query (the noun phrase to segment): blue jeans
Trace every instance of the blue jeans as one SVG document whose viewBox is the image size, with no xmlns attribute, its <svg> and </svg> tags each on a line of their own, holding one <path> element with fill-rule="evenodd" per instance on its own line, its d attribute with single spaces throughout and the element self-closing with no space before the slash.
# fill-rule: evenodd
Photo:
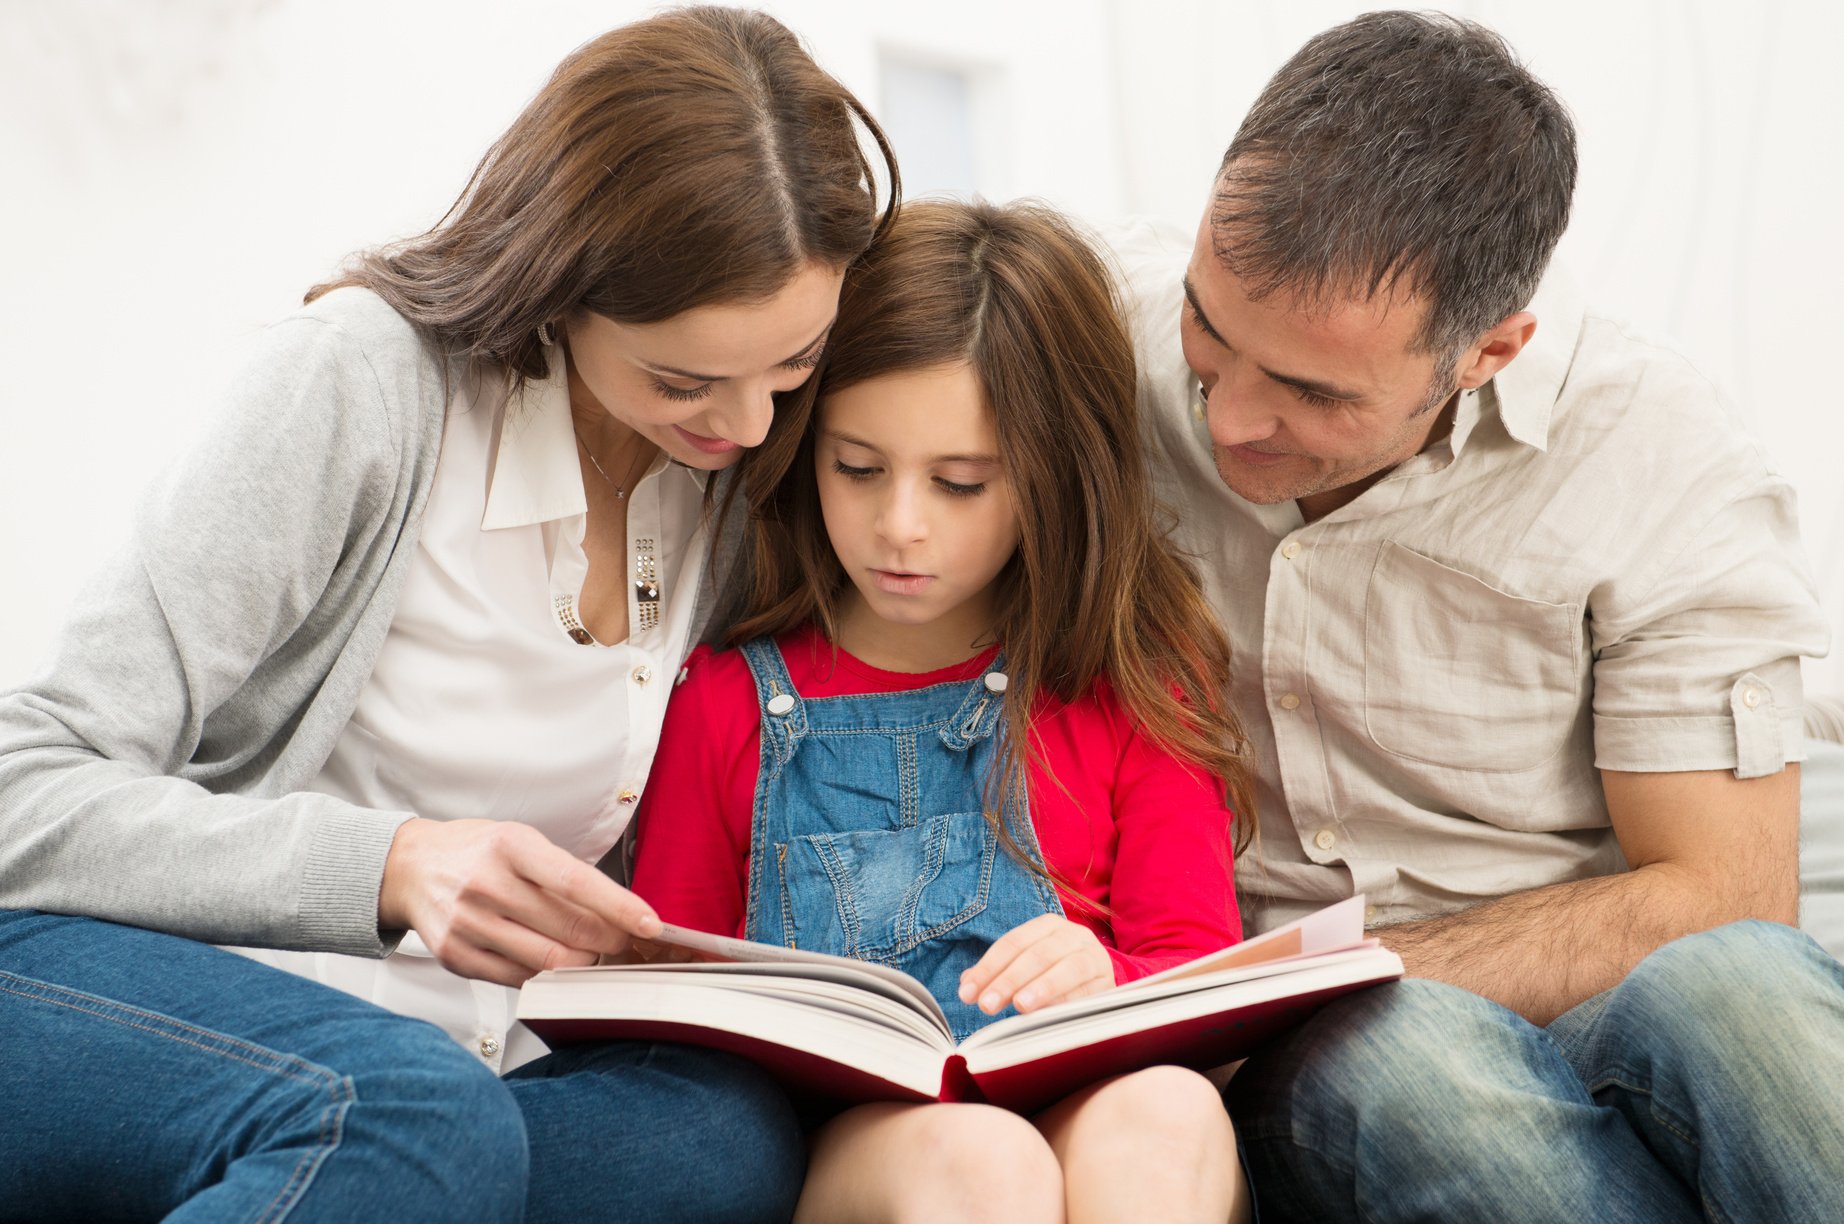
<svg viewBox="0 0 1844 1224">
<path fill-rule="evenodd" d="M 1246 1064 L 1225 1092 L 1246 1153 L 1263 1222 L 1292 1220 L 1673 1221 L 1844 1221 L 1844 967 L 1805 936 L 1777 923 L 1743 922 L 1673 941 L 1643 960 L 1622 983 L 1540 1028 L 1469 992 L 1426 980 L 1407 980 L 1342 999 Z"/>
<path fill-rule="evenodd" d="M 782 1094 L 747 1063 L 684 1047 L 631 1043 L 566 1047 L 500 1080 L 435 1027 L 385 1011 L 328 987 L 189 940 L 87 919 L 0 910 L 0 1186 L 0 1220 L 322 1221 L 536 1221 L 628 1218 L 775 1219 L 790 1215 L 805 1165 L 800 1131 Z"/>
</svg>

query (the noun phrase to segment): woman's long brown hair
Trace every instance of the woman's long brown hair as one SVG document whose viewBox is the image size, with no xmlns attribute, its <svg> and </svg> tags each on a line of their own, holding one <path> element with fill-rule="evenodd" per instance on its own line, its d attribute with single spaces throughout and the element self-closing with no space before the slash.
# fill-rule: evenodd
<svg viewBox="0 0 1844 1224">
<path fill-rule="evenodd" d="M 855 97 L 813 62 L 790 31 L 764 13 L 694 6 L 614 29 L 573 52 L 482 160 L 459 200 L 435 228 L 402 244 L 361 255 L 343 278 L 310 290 L 308 301 L 343 284 L 367 286 L 456 354 L 522 378 L 544 377 L 545 364 L 535 329 L 585 309 L 628 324 L 657 321 L 705 304 L 769 299 L 810 262 L 842 269 L 863 252 L 893 217 L 901 181 L 887 139 Z M 882 153 L 890 199 L 879 217 L 875 172 L 858 139 L 857 120 Z"/>
<path fill-rule="evenodd" d="M 996 635 L 1005 645 L 1010 682 L 1005 698 L 1008 726 L 1023 729 L 1041 693 L 1074 702 L 1105 677 L 1139 728 L 1165 750 L 1219 778 L 1242 846 L 1254 812 L 1241 727 L 1226 703 L 1230 646 L 1194 575 L 1161 535 L 1137 424 L 1135 363 L 1107 270 L 1092 248 L 1054 210 L 1027 204 L 998 206 L 928 201 L 907 204 L 892 230 L 847 274 L 837 322 L 816 375 L 780 407 L 765 443 L 744 458 L 740 486 L 751 513 L 754 577 L 748 612 L 728 634 L 731 644 L 815 622 L 836 642 L 838 603 L 847 583 L 822 523 L 814 458 L 817 406 L 828 394 L 881 375 L 966 361 L 981 380 L 1021 527 L 1020 549 L 998 579 Z M 1029 735 L 1010 735 L 994 781 L 1001 793 L 1022 793 L 1027 761 L 1036 759 Z M 993 803 L 988 814 L 1015 855 L 1018 847 Z"/>
</svg>

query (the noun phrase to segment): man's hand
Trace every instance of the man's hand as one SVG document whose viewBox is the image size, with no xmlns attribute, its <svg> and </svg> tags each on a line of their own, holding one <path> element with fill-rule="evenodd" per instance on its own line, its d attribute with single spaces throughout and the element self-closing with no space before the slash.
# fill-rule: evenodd
<svg viewBox="0 0 1844 1224">
<path fill-rule="evenodd" d="M 1021 1013 L 1099 992 L 1115 985 L 1111 958 L 1092 931 L 1059 915 L 1045 914 L 1015 928 L 992 945 L 978 963 L 962 975 L 958 997 L 964 1002 L 975 1003 L 987 1014 L 994 1014 L 1013 1004 Z"/>
<path fill-rule="evenodd" d="M 515 987 L 543 969 L 596 963 L 600 956 L 624 953 L 633 939 L 657 935 L 662 924 L 648 904 L 598 871 L 553 844 L 534 828 L 515 822 L 480 820 L 435 821 L 417 818 L 400 825 L 387 857 L 379 901 L 380 928 L 415 930 L 441 965 L 463 976 Z"/>
</svg>

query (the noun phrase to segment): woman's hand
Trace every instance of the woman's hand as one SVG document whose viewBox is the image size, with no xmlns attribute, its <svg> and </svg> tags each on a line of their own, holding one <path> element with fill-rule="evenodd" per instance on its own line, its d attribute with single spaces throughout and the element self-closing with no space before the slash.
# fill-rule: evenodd
<svg viewBox="0 0 1844 1224">
<path fill-rule="evenodd" d="M 1047 913 L 1015 928 L 993 944 L 979 962 L 962 974 L 959 996 L 963 1002 L 976 1003 L 986 1014 L 995 1014 L 1010 1004 L 1022 1012 L 1100 992 L 1115 985 L 1111 958 L 1092 930 L 1058 915 Z"/>
<path fill-rule="evenodd" d="M 545 968 L 594 964 L 602 954 L 622 954 L 634 939 L 658 935 L 661 922 L 649 905 L 593 867 L 554 845 L 534 828 L 515 822 L 480 820 L 437 821 L 415 818 L 400 826 L 387 856 L 379 902 L 380 928 L 415 930 L 441 965 L 462 976 L 516 986 Z"/>
</svg>

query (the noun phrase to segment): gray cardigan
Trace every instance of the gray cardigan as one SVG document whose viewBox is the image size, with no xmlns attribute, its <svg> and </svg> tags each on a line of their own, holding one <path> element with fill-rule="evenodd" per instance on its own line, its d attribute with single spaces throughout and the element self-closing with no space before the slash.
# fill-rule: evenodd
<svg viewBox="0 0 1844 1224">
<path fill-rule="evenodd" d="M 233 382 L 214 429 L 146 495 L 127 545 L 85 593 L 44 675 L 0 696 L 0 906 L 90 915 L 220 943 L 380 955 L 377 904 L 384 862 L 396 828 L 413 813 L 370 810 L 300 789 L 318 774 L 354 710 L 392 621 L 432 485 L 450 393 L 464 372 L 379 298 L 364 289 L 337 290 L 266 331 L 256 356 Z"/>
</svg>

